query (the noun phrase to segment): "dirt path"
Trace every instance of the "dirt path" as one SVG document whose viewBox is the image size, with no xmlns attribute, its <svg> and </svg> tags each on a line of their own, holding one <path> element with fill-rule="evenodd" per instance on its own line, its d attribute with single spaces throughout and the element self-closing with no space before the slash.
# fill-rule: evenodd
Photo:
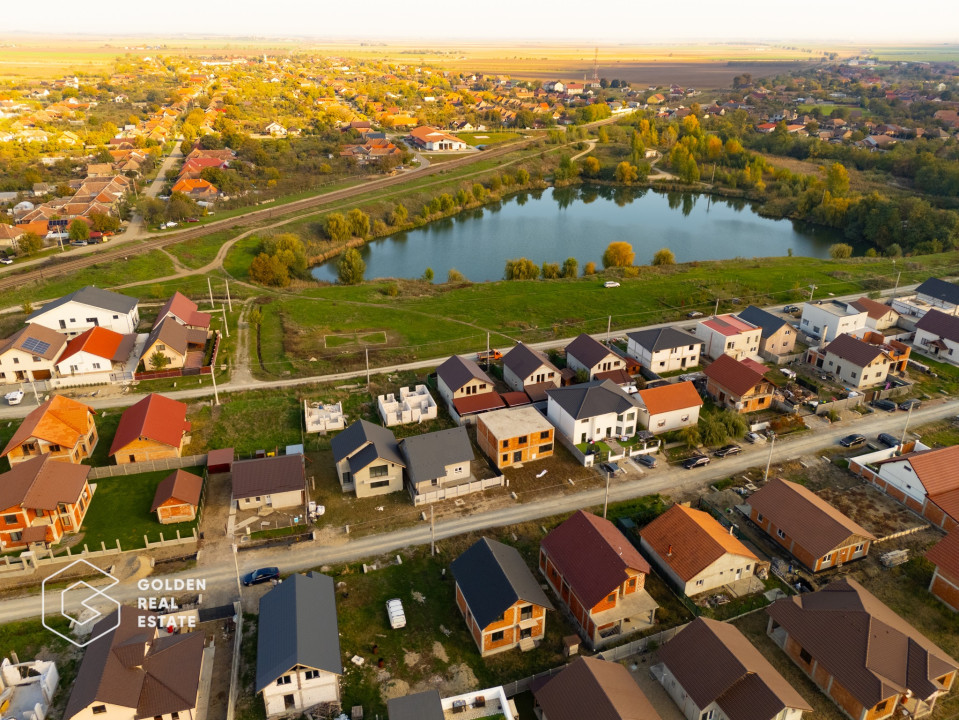
<svg viewBox="0 0 959 720">
<path fill-rule="evenodd" d="M 583 156 L 589 153 L 594 149 L 596 144 L 596 140 L 587 140 L 588 148 L 570 158 L 574 161 Z"/>
<path fill-rule="evenodd" d="M 252 374 L 250 366 L 249 339 L 250 328 L 247 318 L 254 299 L 250 299 L 244 305 L 237 323 L 237 329 L 236 352 L 230 382 L 245 383 L 257 382 Z"/>
</svg>

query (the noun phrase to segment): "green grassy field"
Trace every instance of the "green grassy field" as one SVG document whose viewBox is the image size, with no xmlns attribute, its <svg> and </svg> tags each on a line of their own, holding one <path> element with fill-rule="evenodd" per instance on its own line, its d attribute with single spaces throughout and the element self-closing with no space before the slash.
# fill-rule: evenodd
<svg viewBox="0 0 959 720">
<path fill-rule="evenodd" d="M 455 136 L 472 146 L 483 145 L 493 145 L 518 139 L 523 136 L 517 132 L 478 132 L 474 133 L 459 133 Z"/>
</svg>

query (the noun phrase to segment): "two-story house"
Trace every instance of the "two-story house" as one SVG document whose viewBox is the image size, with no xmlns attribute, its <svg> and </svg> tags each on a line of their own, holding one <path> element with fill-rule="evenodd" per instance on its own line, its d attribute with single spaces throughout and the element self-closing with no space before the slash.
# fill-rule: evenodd
<svg viewBox="0 0 959 720">
<path fill-rule="evenodd" d="M 864 388 L 882 384 L 886 379 L 894 362 L 882 347 L 866 342 L 850 335 L 840 335 L 822 349 L 811 348 L 807 353 L 807 362 L 817 368 L 832 374 L 842 383 L 853 388 Z"/>
<path fill-rule="evenodd" d="M 703 343 L 705 355 L 714 360 L 724 354 L 738 360 L 749 357 L 758 357 L 762 332 L 760 328 L 731 314 L 709 317 L 698 322 L 694 329 L 694 334 Z"/>
<path fill-rule="evenodd" d="M 332 438 L 331 447 L 341 488 L 345 492 L 354 492 L 359 499 L 403 490 L 406 461 L 400 453 L 397 441 L 392 431 L 364 420 L 360 419 Z"/>
<path fill-rule="evenodd" d="M 0 550 L 6 551 L 34 543 L 57 544 L 65 534 L 78 532 L 86 514 L 92 494 L 87 480 L 90 470 L 89 466 L 58 462 L 47 453 L 17 464 L 8 472 L 0 474 Z"/>
<path fill-rule="evenodd" d="M 64 396 L 55 395 L 28 414 L 9 441 L 0 455 L 7 457 L 11 467 L 40 455 L 50 454 L 54 459 L 77 464 L 91 455 L 99 440 L 94 419 L 95 409 Z"/>
<path fill-rule="evenodd" d="M 474 478 L 471 472 L 471 463 L 475 458 L 468 434 L 464 426 L 405 438 L 398 443 L 399 451 L 405 462 L 407 486 L 414 504 L 442 499 L 449 488 L 469 484 Z"/>
<path fill-rule="evenodd" d="M 554 608 L 516 549 L 489 538 L 481 538 L 451 563 L 451 570 L 455 580 L 456 603 L 480 652 L 482 657 L 516 648 L 528 650 L 538 646 L 546 633 L 546 611 Z"/>
<path fill-rule="evenodd" d="M 554 427 L 539 411 L 529 405 L 490 412 L 480 416 L 477 422 L 477 442 L 480 448 L 498 469 L 552 456 L 554 451 Z"/>
<path fill-rule="evenodd" d="M 916 331 L 913 343 L 916 348 L 923 353 L 933 358 L 953 364 L 959 364 L 959 316 L 944 313 L 936 309 L 930 309 L 916 324 Z"/>
<path fill-rule="evenodd" d="M 188 365 L 195 367 L 202 365 L 202 356 L 208 336 L 208 331 L 203 329 L 194 329 L 182 324 L 175 317 L 167 316 L 160 321 L 151 331 L 144 344 L 140 359 L 146 371 L 183 368 Z M 157 365 L 157 355 L 165 357 L 165 364 Z M 190 364 L 188 358 L 193 352 L 196 360 Z"/>
<path fill-rule="evenodd" d="M 165 319 L 169 317 L 174 319 L 180 324 L 192 329 L 208 331 L 212 316 L 208 313 L 200 312 L 196 303 L 177 291 L 161 308 L 153 324 L 153 330 Z"/>
<path fill-rule="evenodd" d="M 788 355 L 794 351 L 797 334 L 794 328 L 782 318 L 758 307 L 751 305 L 738 314 L 739 318 L 761 329 L 760 353 L 766 353 L 773 356 Z"/>
<path fill-rule="evenodd" d="M 331 577 L 314 572 L 306 574 L 294 574 L 272 589 L 259 600 L 255 692 L 262 694 L 267 716 L 298 714 L 320 703 L 340 703 L 340 678 L 343 674 L 337 620 L 335 583 Z"/>
<path fill-rule="evenodd" d="M 639 403 L 610 380 L 595 380 L 587 383 L 548 390 L 547 418 L 556 428 L 574 443 L 578 444 L 616 436 L 633 435 L 639 427 Z"/>
<path fill-rule="evenodd" d="M 575 372 L 585 372 L 590 380 L 595 379 L 597 374 L 625 370 L 626 362 L 623 358 L 587 334 L 583 333 L 576 337 L 566 348 L 566 359 L 567 367 Z"/>
<path fill-rule="evenodd" d="M 652 675 L 658 679 L 687 720 L 800 720 L 803 713 L 814 710 L 734 625 L 700 617 L 688 625 L 657 651 L 660 664 L 652 668 Z"/>
<path fill-rule="evenodd" d="M 627 634 L 647 628 L 654 623 L 657 604 L 645 589 L 645 578 L 651 571 L 648 563 L 610 521 L 587 512 L 578 511 L 550 532 L 541 542 L 538 567 L 558 599 L 568 608 L 580 633 L 591 647 L 595 648 Z"/>
<path fill-rule="evenodd" d="M 135 333 L 139 323 L 138 304 L 137 299 L 91 286 L 87 286 L 62 297 L 47 304 L 27 317 L 27 322 L 35 323 L 60 332 L 72 337 L 92 327 L 103 327 L 122 334 Z"/>
<path fill-rule="evenodd" d="M 67 336 L 36 323 L 31 323 L 22 328 L 8 338 L 0 341 L 0 385 L 50 379 L 53 375 L 57 361 L 67 345 Z"/>
<path fill-rule="evenodd" d="M 656 373 L 665 373 L 698 366 L 703 345 L 701 339 L 683 330 L 673 327 L 663 327 L 627 333 L 627 353 L 634 358 L 644 367 Z"/>
<path fill-rule="evenodd" d="M 866 311 L 860 310 L 850 303 L 833 300 L 819 303 L 803 303 L 800 328 L 805 333 L 824 342 L 830 342 L 839 336 L 860 331 L 866 328 L 868 315 Z"/>
<path fill-rule="evenodd" d="M 780 545 L 806 567 L 815 572 L 838 566 L 865 557 L 876 538 L 870 533 L 806 487 L 775 477 L 748 498 L 749 516 L 772 540 Z"/>
<path fill-rule="evenodd" d="M 179 457 L 186 437 L 191 428 L 191 423 L 186 420 L 187 404 L 153 393 L 124 411 L 119 422 L 109 453 L 120 464 Z"/>
<path fill-rule="evenodd" d="M 740 361 L 726 355 L 722 355 L 703 370 L 707 380 L 706 392 L 721 406 L 742 414 L 770 407 L 776 388 L 764 375 L 766 368 L 751 359 Z"/>
<path fill-rule="evenodd" d="M 533 349 L 522 343 L 518 344 L 503 357 L 503 378 L 507 385 L 515 391 L 527 392 L 534 402 L 545 398 L 545 390 L 552 387 L 559 387 L 561 383 L 561 371 L 553 365 L 543 353 Z"/>
<path fill-rule="evenodd" d="M 477 413 L 505 407 L 505 404 L 499 394 L 495 392 L 493 381 L 485 374 L 473 360 L 454 355 L 442 363 L 436 370 L 437 388 L 447 407 L 455 419 L 460 419 L 465 422 L 467 417 Z"/>
</svg>

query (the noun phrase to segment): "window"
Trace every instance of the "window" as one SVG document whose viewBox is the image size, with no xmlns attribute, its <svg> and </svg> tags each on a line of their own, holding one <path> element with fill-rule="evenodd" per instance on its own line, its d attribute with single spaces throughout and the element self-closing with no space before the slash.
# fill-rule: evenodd
<svg viewBox="0 0 959 720">
<path fill-rule="evenodd" d="M 888 704 L 888 700 L 884 700 L 876 705 L 875 707 L 875 711 L 878 712 L 884 712 Z"/>
<path fill-rule="evenodd" d="M 41 362 L 41 358 L 39 356 L 33 355 L 32 357 L 32 361 L 35 363 Z"/>
<path fill-rule="evenodd" d="M 502 453 L 502 462 L 505 463 L 509 461 L 509 455 L 508 453 L 504 453 L 503 455 Z"/>
<path fill-rule="evenodd" d="M 86 323 L 91 323 L 95 325 L 99 325 L 98 324 L 97 318 L 86 318 Z"/>
<path fill-rule="evenodd" d="M 661 420 L 657 422 L 657 427 L 663 427 L 666 425 L 666 421 L 665 420 Z"/>
<path fill-rule="evenodd" d="M 385 479 L 387 480 L 382 480 L 369 483 L 370 488 L 373 489 L 385 487 L 389 487 L 390 479 Z"/>
<path fill-rule="evenodd" d="M 830 553 L 823 557 L 823 561 L 824 563 L 828 563 L 830 562 L 832 558 L 832 554 Z"/>
<path fill-rule="evenodd" d="M 532 619 L 533 615 L 533 609 L 532 605 L 528 605 L 521 608 L 520 613 L 520 620 L 524 621 Z"/>
<path fill-rule="evenodd" d="M 105 714 L 107 711 L 105 705 L 100 705 L 92 707 L 92 714 Z"/>
<path fill-rule="evenodd" d="M 520 436 L 518 439 L 518 444 L 523 445 L 527 444 L 528 440 L 528 436 L 523 435 L 525 436 Z"/>
<path fill-rule="evenodd" d="M 544 431 L 540 432 L 540 439 L 548 439 L 550 436 L 550 431 Z"/>
<path fill-rule="evenodd" d="M 292 680 L 291 675 L 284 675 L 277 679 L 276 684 L 278 686 L 286 685 L 291 684 Z"/>
<path fill-rule="evenodd" d="M 179 713 L 177 712 L 172 712 L 171 715 L 171 720 L 179 720 Z"/>
<path fill-rule="evenodd" d="M 777 536 L 783 539 L 785 539 L 785 534 L 782 529 L 777 529 L 776 534 L 777 532 Z"/>
<path fill-rule="evenodd" d="M 686 422 L 689 420 L 690 416 L 688 414 L 683 416 L 682 415 L 681 420 L 682 422 Z"/>
<path fill-rule="evenodd" d="M 515 451 L 513 454 L 513 461 L 516 462 L 521 462 L 522 460 L 522 451 Z"/>
<path fill-rule="evenodd" d="M 462 474 L 463 470 L 463 466 L 457 466 L 454 470 L 454 475 L 457 475 Z"/>
<path fill-rule="evenodd" d="M 545 444 L 538 447 L 538 453 L 543 454 L 547 453 L 552 452 L 553 448 L 553 444 Z"/>
<path fill-rule="evenodd" d="M 496 643 L 504 641 L 504 631 L 498 631 L 491 634 L 490 638 L 491 642 Z"/>
<path fill-rule="evenodd" d="M 857 544 L 854 550 L 855 553 L 859 553 L 863 552 L 864 548 L 864 544 Z"/>
<path fill-rule="evenodd" d="M 370 467 L 370 474 L 369 472 L 371 478 L 378 478 L 387 476 L 389 472 L 386 465 Z"/>
<path fill-rule="evenodd" d="M 18 357 L 14 357 L 13 360 L 14 364 L 19 364 L 19 362 L 20 362 Z"/>
<path fill-rule="evenodd" d="M 696 581 L 696 586 L 701 586 L 704 584 L 704 580 L 701 579 Z"/>
<path fill-rule="evenodd" d="M 9 525 L 11 524 L 15 524 L 18 522 L 19 516 L 15 514 L 11 515 L 4 515 L 4 522 Z"/>
<path fill-rule="evenodd" d="M 502 440 L 502 447 L 505 448 L 503 449 L 508 448 L 509 442 L 508 440 L 504 440 L 503 442 Z"/>
<path fill-rule="evenodd" d="M 715 710 L 711 709 L 702 713 L 700 720 L 712 720 L 714 716 L 714 711 Z"/>
<path fill-rule="evenodd" d="M 609 602 L 615 602 L 616 597 L 616 593 L 612 593 L 607 596 L 606 600 Z"/>
<path fill-rule="evenodd" d="M 319 678 L 321 671 L 312 669 L 305 672 L 305 680 L 311 680 Z"/>
<path fill-rule="evenodd" d="M 800 648 L 800 659 L 807 664 L 811 663 L 812 657 L 810 653 L 804 648 Z"/>
<path fill-rule="evenodd" d="M 21 541 L 22 539 L 22 532 L 18 531 L 14 532 L 10 532 L 10 539 L 13 541 Z"/>
<path fill-rule="evenodd" d="M 119 319 L 119 315 L 115 315 L 117 314 L 113 315 L 113 319 Z"/>
<path fill-rule="evenodd" d="M 751 566 L 752 565 L 748 564 L 745 566 L 745 570 L 748 571 L 750 570 Z"/>
<path fill-rule="evenodd" d="M 487 386 L 486 385 L 485 383 L 481 383 L 479 386 L 480 391 L 481 390 L 485 390 Z"/>
<path fill-rule="evenodd" d="M 156 346 L 156 350 L 160 352 L 165 351 L 166 348 L 165 345 L 161 344 L 157 344 Z"/>
<path fill-rule="evenodd" d="M 61 329 L 65 329 L 66 328 L 66 324 L 65 320 L 60 319 L 62 320 L 59 320 L 59 325 Z M 104 713 L 105 711 L 105 707 L 103 711 Z M 96 710 L 93 711 L 96 712 Z"/>
<path fill-rule="evenodd" d="M 857 373 L 855 372 L 850 372 L 851 376 L 854 380 L 857 376 Z"/>
<path fill-rule="evenodd" d="M 100 369 L 101 365 L 99 362 L 95 362 L 97 363 L 93 363 L 93 368 L 96 369 Z"/>
<path fill-rule="evenodd" d="M 76 323 L 76 319 L 74 318 L 70 318 L 69 321 L 71 323 Z"/>
</svg>

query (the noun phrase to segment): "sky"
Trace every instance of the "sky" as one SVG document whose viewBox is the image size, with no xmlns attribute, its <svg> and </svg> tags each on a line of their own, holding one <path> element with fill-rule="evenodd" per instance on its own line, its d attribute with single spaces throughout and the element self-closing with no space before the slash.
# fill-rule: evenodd
<svg viewBox="0 0 959 720">
<path fill-rule="evenodd" d="M 69 0 L 47 0 L 39 4 L 9 1 L 4 3 L 0 34 L 7 36 L 14 32 L 149 35 L 210 34 L 229 36 L 290 37 L 455 41 L 459 40 L 568 41 L 592 44 L 625 43 L 647 44 L 710 39 L 769 41 L 781 39 L 802 39 L 838 43 L 892 43 L 959 42 L 959 9 L 954 0 L 924 0 L 919 11 L 911 11 L 898 0 L 874 0 L 866 4 L 853 2 L 829 4 L 761 3 L 754 0 L 686 0 L 674 3 L 653 3 L 640 0 L 608 0 L 595 6 L 581 0 L 485 0 L 481 3 L 367 0 L 361 3 L 344 0 L 284 0 L 275 3 L 258 0 L 165 0 L 115 5 L 95 10 L 88 4 Z"/>
</svg>

